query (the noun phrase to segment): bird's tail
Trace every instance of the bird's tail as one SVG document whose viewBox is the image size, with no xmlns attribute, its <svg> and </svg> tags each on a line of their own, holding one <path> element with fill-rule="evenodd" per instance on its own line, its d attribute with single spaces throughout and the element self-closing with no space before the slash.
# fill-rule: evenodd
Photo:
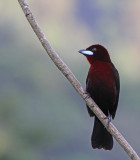
<svg viewBox="0 0 140 160">
<path fill-rule="evenodd" d="M 108 132 L 101 122 L 99 121 L 97 117 L 95 117 L 94 126 L 91 138 L 91 142 L 93 149 L 97 148 L 100 149 L 102 148 L 106 150 L 111 150 L 113 147 L 113 139 L 112 135 Z"/>
</svg>

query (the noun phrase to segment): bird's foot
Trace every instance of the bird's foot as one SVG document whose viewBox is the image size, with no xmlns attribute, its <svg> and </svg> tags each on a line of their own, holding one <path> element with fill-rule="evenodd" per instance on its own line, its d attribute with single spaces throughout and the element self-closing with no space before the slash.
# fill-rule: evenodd
<svg viewBox="0 0 140 160">
<path fill-rule="evenodd" d="M 108 127 L 110 122 L 111 122 L 111 116 L 109 112 L 108 111 L 108 116 L 103 119 L 108 119 L 107 124 L 106 122 L 105 128 L 107 128 Z"/>
<path fill-rule="evenodd" d="M 91 97 L 89 93 L 86 91 L 84 93 L 85 96 L 84 99 L 87 99 Z"/>
</svg>

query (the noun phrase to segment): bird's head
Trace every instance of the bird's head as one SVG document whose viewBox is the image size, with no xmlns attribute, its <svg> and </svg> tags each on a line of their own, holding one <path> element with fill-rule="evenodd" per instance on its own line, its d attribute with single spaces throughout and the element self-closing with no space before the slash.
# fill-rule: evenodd
<svg viewBox="0 0 140 160">
<path fill-rule="evenodd" d="M 107 50 L 107 49 L 102 46 L 98 44 L 94 44 L 96 45 L 93 45 L 89 47 L 86 49 L 79 50 L 79 54 L 80 53 L 86 56 L 86 57 L 90 64 L 92 64 L 95 62 L 93 61 L 99 60 L 97 61 L 111 62 L 109 54 Z"/>
</svg>

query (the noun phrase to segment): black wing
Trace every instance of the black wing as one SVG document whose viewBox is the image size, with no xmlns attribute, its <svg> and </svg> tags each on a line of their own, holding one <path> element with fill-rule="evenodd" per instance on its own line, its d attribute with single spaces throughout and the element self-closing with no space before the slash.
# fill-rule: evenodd
<svg viewBox="0 0 140 160">
<path fill-rule="evenodd" d="M 116 112 L 118 104 L 119 97 L 120 87 L 120 81 L 119 74 L 117 70 L 114 66 L 115 65 L 113 65 L 115 73 L 115 78 L 116 92 L 116 99 L 113 109 L 112 118 L 114 119 Z"/>
</svg>

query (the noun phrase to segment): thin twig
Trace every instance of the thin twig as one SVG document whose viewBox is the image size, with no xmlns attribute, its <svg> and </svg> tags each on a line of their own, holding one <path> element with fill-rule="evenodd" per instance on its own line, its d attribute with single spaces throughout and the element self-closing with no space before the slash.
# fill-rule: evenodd
<svg viewBox="0 0 140 160">
<path fill-rule="evenodd" d="M 104 118 L 106 117 L 104 114 L 97 105 L 92 99 L 93 98 L 89 97 L 79 82 L 68 67 L 67 66 L 60 58 L 56 52 L 52 47 L 49 42 L 46 38 L 34 17 L 28 5 L 25 0 L 18 0 L 25 15 L 32 28 L 36 34 L 42 45 L 52 60 L 58 68 L 70 82 L 78 93 L 79 93 L 89 107 L 95 114 L 103 124 L 104 126 L 107 122 L 108 121 Z M 118 142 L 126 152 L 132 160 L 140 160 L 140 159 L 137 154 L 125 139 L 119 132 L 116 128 L 112 123 L 110 123 L 107 129 L 113 136 Z"/>
</svg>

